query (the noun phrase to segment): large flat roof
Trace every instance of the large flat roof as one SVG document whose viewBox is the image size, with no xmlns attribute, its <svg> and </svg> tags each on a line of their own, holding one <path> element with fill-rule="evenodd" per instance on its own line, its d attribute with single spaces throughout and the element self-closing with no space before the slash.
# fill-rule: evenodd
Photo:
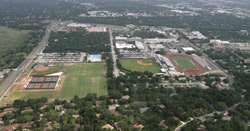
<svg viewBox="0 0 250 131">
<path fill-rule="evenodd" d="M 191 47 L 183 47 L 181 48 L 185 51 L 195 51 L 195 49 Z"/>
</svg>

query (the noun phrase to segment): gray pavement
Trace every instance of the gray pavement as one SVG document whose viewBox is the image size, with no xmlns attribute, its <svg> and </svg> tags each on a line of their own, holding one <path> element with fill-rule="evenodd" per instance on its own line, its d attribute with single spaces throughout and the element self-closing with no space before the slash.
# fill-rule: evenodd
<svg viewBox="0 0 250 131">
<path fill-rule="evenodd" d="M 112 28 L 110 25 L 109 30 L 110 38 L 111 52 L 113 61 L 113 65 L 114 71 L 113 69 L 114 73 L 113 71 L 115 77 L 118 77 L 119 76 L 119 72 L 120 72 L 117 66 L 117 56 L 115 52 L 115 48 L 113 43 L 113 39 Z"/>
</svg>

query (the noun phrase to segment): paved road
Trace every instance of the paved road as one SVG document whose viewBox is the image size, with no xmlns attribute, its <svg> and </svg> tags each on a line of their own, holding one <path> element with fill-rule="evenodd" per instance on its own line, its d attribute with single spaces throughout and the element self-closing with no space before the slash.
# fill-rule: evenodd
<svg viewBox="0 0 250 131">
<path fill-rule="evenodd" d="M 32 62 L 38 53 L 42 52 L 46 46 L 48 42 L 48 41 L 51 31 L 52 27 L 57 23 L 54 21 L 52 21 L 50 25 L 46 28 L 46 30 L 45 34 L 43 38 L 36 48 L 33 49 L 33 50 L 21 64 L 11 73 L 9 75 L 2 84 L 0 88 L 0 100 L 2 99 L 14 83 L 24 71 Z"/>
<path fill-rule="evenodd" d="M 182 124 L 176 128 L 175 129 L 174 131 L 181 131 L 181 130 L 185 125 L 194 120 L 193 118 L 190 118 L 190 120 L 186 122 L 180 121 Z"/>
<path fill-rule="evenodd" d="M 120 72 L 117 66 L 117 56 L 115 52 L 115 48 L 113 42 L 112 28 L 113 27 L 109 26 L 110 41 L 111 47 L 111 53 L 112 55 L 114 72 L 113 72 L 115 77 L 118 77 L 119 76 L 119 72 Z"/>
</svg>

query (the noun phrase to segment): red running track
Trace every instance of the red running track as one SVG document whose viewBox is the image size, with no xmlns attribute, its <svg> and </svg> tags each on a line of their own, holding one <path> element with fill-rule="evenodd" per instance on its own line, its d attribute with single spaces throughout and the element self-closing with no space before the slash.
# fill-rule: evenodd
<svg viewBox="0 0 250 131">
<path fill-rule="evenodd" d="M 175 67 L 176 70 L 180 72 L 182 72 L 186 74 L 200 74 L 205 72 L 205 69 L 192 57 L 188 55 L 184 54 L 168 54 L 166 55 L 167 57 Z M 196 69 L 180 69 L 177 64 L 176 64 L 172 58 L 174 57 L 187 57 L 194 63 L 195 63 L 198 68 Z"/>
</svg>

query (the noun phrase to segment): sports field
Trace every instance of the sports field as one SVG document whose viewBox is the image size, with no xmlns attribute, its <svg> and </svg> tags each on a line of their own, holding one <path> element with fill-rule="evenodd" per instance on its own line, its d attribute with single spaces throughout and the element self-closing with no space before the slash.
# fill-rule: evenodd
<svg viewBox="0 0 250 131">
<path fill-rule="evenodd" d="M 188 58 L 190 57 L 175 56 L 176 57 L 172 57 L 172 58 L 178 67 L 183 70 L 184 69 L 196 69 L 199 67 L 194 63 L 193 63 L 191 59 Z"/>
<path fill-rule="evenodd" d="M 167 54 L 167 57 L 175 67 L 176 70 L 180 72 L 182 72 L 186 74 L 200 74 L 205 72 L 205 69 L 192 57 L 188 55 L 184 54 Z"/>
<path fill-rule="evenodd" d="M 37 91 L 24 90 L 24 87 L 20 87 L 16 83 L 13 88 L 2 101 L 5 103 L 9 103 L 14 101 L 16 99 L 25 99 L 42 97 L 46 97 L 50 99 L 56 99 L 54 98 L 63 99 L 70 99 L 76 95 L 80 97 L 84 97 L 85 96 L 89 93 L 96 93 L 98 96 L 107 94 L 106 77 L 106 68 L 105 63 L 81 63 L 79 64 L 73 64 L 58 66 L 54 66 L 49 68 L 49 70 L 43 72 L 39 71 L 39 72 L 34 71 L 32 74 L 34 75 L 38 75 L 59 72 L 63 72 L 63 74 L 61 78 L 62 79 L 59 83 L 63 81 L 63 85 L 59 91 L 57 87 L 57 89 L 48 91 L 47 90 Z"/>
<path fill-rule="evenodd" d="M 154 73 L 158 73 L 160 71 L 160 67 L 155 63 L 156 62 L 150 59 L 121 59 L 119 60 L 123 68 L 127 69 L 128 70 L 141 72 L 148 71 Z"/>
<path fill-rule="evenodd" d="M 31 80 L 26 88 L 27 89 L 55 89 L 60 77 L 58 76 L 33 76 Z"/>
</svg>

